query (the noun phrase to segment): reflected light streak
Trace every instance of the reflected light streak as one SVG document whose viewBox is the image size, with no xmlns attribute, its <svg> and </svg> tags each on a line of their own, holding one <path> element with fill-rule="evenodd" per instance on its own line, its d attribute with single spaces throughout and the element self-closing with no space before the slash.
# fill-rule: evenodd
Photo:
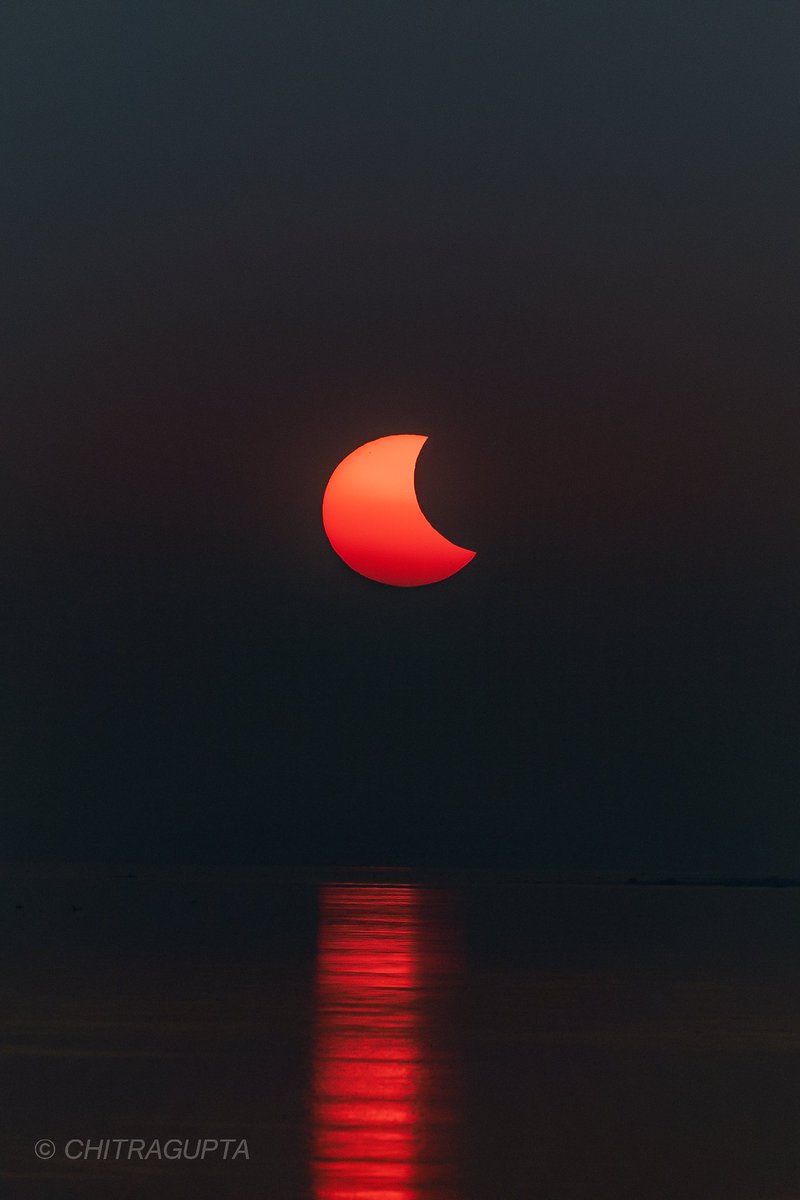
<svg viewBox="0 0 800 1200">
<path fill-rule="evenodd" d="M 452 1103 L 441 1061 L 431 1053 L 427 993 L 436 980 L 426 948 L 419 890 L 411 886 L 370 886 L 332 885 L 322 888 L 317 973 L 317 1019 L 314 1065 L 314 1197 L 322 1200 L 454 1200 L 452 1154 L 443 1133 L 452 1122 Z"/>
</svg>

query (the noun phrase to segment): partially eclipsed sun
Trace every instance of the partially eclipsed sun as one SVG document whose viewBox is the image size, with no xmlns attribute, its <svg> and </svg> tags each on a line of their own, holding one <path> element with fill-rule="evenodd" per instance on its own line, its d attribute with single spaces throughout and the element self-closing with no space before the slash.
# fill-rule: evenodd
<svg viewBox="0 0 800 1200">
<path fill-rule="evenodd" d="M 370 579 L 386 584 L 408 587 L 429 584 L 448 578 L 472 560 L 474 552 L 455 545 L 435 530 L 420 510 L 414 486 L 415 465 L 427 436 L 404 434 L 384 437 L 365 443 L 342 460 L 331 476 L 325 491 L 322 510 L 324 528 L 334 550 L 351 568 Z"/>
</svg>

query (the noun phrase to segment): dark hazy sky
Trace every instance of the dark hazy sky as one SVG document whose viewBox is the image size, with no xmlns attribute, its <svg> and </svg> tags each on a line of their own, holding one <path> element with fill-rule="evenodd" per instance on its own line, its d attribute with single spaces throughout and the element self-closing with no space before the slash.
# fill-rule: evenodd
<svg viewBox="0 0 800 1200">
<path fill-rule="evenodd" d="M 794 2 L 339 3 L 5 2 L 1 12 L 3 272 L 0 587 L 4 617 L 3 858 L 513 862 L 544 870 L 789 872 L 798 869 L 800 745 L 800 421 L 799 405 L 800 7 Z M 361 580 L 332 555 L 319 522 L 328 473 L 356 444 L 395 431 L 429 434 L 418 468 L 418 494 L 431 521 L 478 557 L 459 577 L 429 589 L 390 589 Z"/>
</svg>

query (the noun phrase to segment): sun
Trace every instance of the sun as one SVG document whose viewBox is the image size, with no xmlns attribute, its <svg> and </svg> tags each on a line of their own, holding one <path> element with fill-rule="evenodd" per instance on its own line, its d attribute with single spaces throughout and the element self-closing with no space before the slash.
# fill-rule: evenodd
<svg viewBox="0 0 800 1200">
<path fill-rule="evenodd" d="M 400 434 L 383 437 L 363 444 L 342 460 L 331 475 L 324 494 L 322 510 L 324 528 L 334 550 L 351 568 L 369 579 L 392 586 L 411 587 L 439 582 L 455 574 L 474 558 L 475 552 L 455 545 L 438 532 L 424 516 L 417 499 L 414 480 L 417 458 L 428 437 L 415 434 Z"/>
</svg>

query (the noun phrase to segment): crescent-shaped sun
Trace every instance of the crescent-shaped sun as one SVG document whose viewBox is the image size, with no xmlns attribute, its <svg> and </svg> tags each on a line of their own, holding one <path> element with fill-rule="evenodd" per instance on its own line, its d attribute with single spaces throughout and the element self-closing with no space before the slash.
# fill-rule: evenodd
<svg viewBox="0 0 800 1200">
<path fill-rule="evenodd" d="M 416 462 L 427 436 L 403 434 L 383 437 L 360 446 L 341 461 L 331 476 L 324 494 L 322 510 L 324 528 L 334 550 L 355 571 L 377 582 L 404 587 L 426 585 L 446 579 L 464 567 L 476 553 L 455 545 L 439 533 L 428 521 L 419 507 L 414 482 Z"/>
</svg>

